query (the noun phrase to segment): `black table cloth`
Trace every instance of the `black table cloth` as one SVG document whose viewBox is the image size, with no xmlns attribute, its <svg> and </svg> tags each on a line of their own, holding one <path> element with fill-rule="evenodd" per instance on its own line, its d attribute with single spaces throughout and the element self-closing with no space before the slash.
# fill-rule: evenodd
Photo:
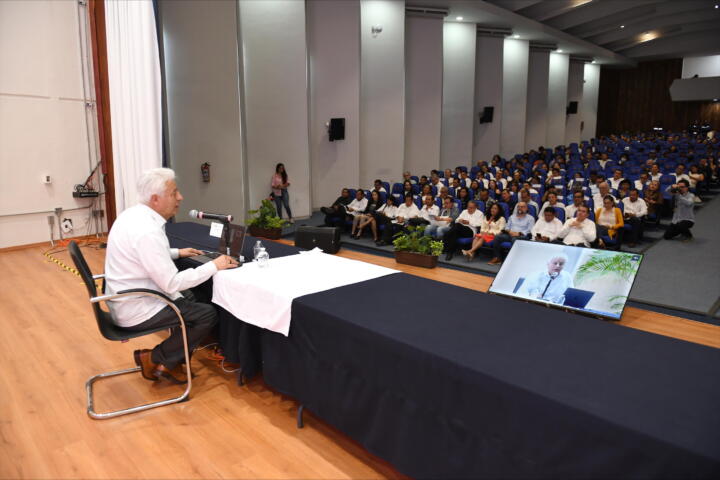
<svg viewBox="0 0 720 480">
<path fill-rule="evenodd" d="M 416 477 L 553 477 L 557 478 L 642 477 L 717 477 L 720 473 L 720 350 L 636 330 L 538 305 L 481 293 L 404 274 L 399 274 L 297 298 L 293 303 L 290 337 L 246 326 L 225 311 L 221 336 L 231 336 L 222 342 L 262 363 L 263 379 L 271 387 L 294 398 L 318 415 L 406 474 Z"/>
</svg>

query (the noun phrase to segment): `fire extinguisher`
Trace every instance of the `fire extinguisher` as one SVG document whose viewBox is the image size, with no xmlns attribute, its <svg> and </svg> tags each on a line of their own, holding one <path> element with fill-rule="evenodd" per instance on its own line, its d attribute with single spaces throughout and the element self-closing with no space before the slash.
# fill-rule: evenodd
<svg viewBox="0 0 720 480">
<path fill-rule="evenodd" d="M 209 182 L 210 180 L 210 168 L 209 170 L 210 164 L 206 162 L 201 165 L 201 170 L 203 182 Z"/>
</svg>

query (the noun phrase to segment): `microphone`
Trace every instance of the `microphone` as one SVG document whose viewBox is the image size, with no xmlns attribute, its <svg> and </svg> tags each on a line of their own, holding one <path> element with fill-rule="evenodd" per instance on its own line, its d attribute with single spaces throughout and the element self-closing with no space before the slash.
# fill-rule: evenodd
<svg viewBox="0 0 720 480">
<path fill-rule="evenodd" d="M 194 209 L 189 211 L 189 215 L 191 218 L 212 220 L 216 220 L 229 223 L 233 219 L 232 215 L 214 214 L 216 213 L 202 212 Z"/>
</svg>

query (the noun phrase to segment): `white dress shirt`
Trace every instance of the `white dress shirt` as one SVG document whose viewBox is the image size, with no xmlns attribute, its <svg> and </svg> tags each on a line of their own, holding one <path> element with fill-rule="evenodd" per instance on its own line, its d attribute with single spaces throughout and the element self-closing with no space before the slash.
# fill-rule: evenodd
<svg viewBox="0 0 720 480">
<path fill-rule="evenodd" d="M 525 282 L 526 294 L 529 298 L 538 299 L 558 304 L 562 304 L 565 298 L 564 294 L 567 288 L 573 288 L 574 285 L 572 277 L 569 273 L 563 270 L 558 273 L 556 277 L 551 277 L 546 270 L 530 276 Z"/>
<path fill-rule="evenodd" d="M 154 290 L 164 293 L 174 300 L 183 296 L 180 292 L 198 285 L 211 277 L 218 270 L 213 262 L 208 262 L 197 268 L 179 271 L 172 260 L 179 256 L 178 249 L 171 249 L 165 231 L 165 219 L 145 204 L 139 204 L 123 211 L 116 219 L 109 234 L 105 263 L 106 293 L 113 294 L 127 289 L 142 288 Z M 168 304 L 158 299 L 146 296 L 120 298 L 107 303 L 114 319 L 119 326 L 128 327 L 139 324 L 149 319 Z"/>
<path fill-rule="evenodd" d="M 464 225 L 470 228 L 473 232 L 473 235 L 477 233 L 478 228 L 482 226 L 484 219 L 484 214 L 477 208 L 474 213 L 470 214 L 467 209 L 460 214 L 456 220 L 456 223 L 460 223 L 460 220 L 467 220 L 470 224 Z"/>
<path fill-rule="evenodd" d="M 577 208 L 574 203 L 570 203 L 572 204 L 566 206 L 565 209 L 565 217 L 566 219 L 570 219 L 574 217 L 577 210 Z"/>
<path fill-rule="evenodd" d="M 589 248 L 591 242 L 595 241 L 596 237 L 596 227 L 594 222 L 586 218 L 578 228 L 570 225 L 577 220 L 574 218 L 569 218 L 565 223 L 558 235 L 559 238 L 563 238 L 563 243 L 567 245 L 573 245 L 582 244 Z"/>
<path fill-rule="evenodd" d="M 366 208 L 368 202 L 367 198 L 363 198 L 358 201 L 356 197 L 348 206 L 348 214 L 355 216 L 362 214 Z M 349 212 L 349 208 L 352 208 L 353 210 Z"/>
<path fill-rule="evenodd" d="M 594 194 L 593 196 L 593 200 L 594 208 L 596 209 L 601 208 L 605 205 L 603 204 L 604 198 L 604 196 L 598 192 L 598 193 Z M 617 203 L 617 200 L 615 196 L 614 196 L 610 193 L 606 194 L 612 197 L 614 202 Z"/>
<path fill-rule="evenodd" d="M 483 222 L 480 228 L 480 233 L 498 235 L 505 229 L 506 225 L 505 218 L 501 216 L 497 221 L 489 221 L 486 216 L 483 216 Z"/>
<path fill-rule="evenodd" d="M 433 218 L 439 215 L 440 208 L 436 205 L 431 205 L 428 209 L 428 205 L 423 205 L 422 209 L 419 212 L 419 217 L 420 217 L 429 222 L 432 222 Z"/>
<path fill-rule="evenodd" d="M 626 179 L 622 178 L 618 179 L 612 178 L 611 178 L 607 181 L 609 182 L 612 189 L 619 189 L 619 186 L 622 181 Z"/>
<path fill-rule="evenodd" d="M 624 212 L 632 214 L 637 217 L 641 217 L 647 215 L 647 206 L 646 202 L 642 198 L 638 198 L 635 202 L 631 201 L 629 197 L 625 197 L 622 201 L 624 205 Z"/>
<path fill-rule="evenodd" d="M 387 217 L 391 219 L 394 219 L 397 215 L 397 213 L 398 207 L 394 205 L 383 204 L 377 211 L 378 213 L 382 213 L 383 214 Z"/>
<path fill-rule="evenodd" d="M 396 217 L 403 217 L 403 223 L 407 223 L 410 218 L 419 217 L 420 212 L 414 202 L 409 207 L 404 203 L 397 207 Z M 400 223 L 396 221 L 398 220 L 393 220 L 394 223 Z"/>
<path fill-rule="evenodd" d="M 637 181 L 636 179 L 633 186 L 641 192 L 642 192 L 646 185 L 647 186 L 649 184 L 649 180 L 647 184 L 643 184 L 641 180 L 639 178 Z"/>
<path fill-rule="evenodd" d="M 552 222 L 547 222 L 542 214 L 535 223 L 531 231 L 532 237 L 534 239 L 538 233 L 543 237 L 547 237 L 551 241 L 555 240 L 563 227 L 563 223 L 557 218 L 553 218 Z"/>
</svg>

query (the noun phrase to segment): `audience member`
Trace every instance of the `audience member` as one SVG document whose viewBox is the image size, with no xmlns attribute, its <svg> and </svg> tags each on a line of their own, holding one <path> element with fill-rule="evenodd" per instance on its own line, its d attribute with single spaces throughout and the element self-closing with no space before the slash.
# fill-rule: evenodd
<svg viewBox="0 0 720 480">
<path fill-rule="evenodd" d="M 357 189 L 355 198 L 346 208 L 347 220 L 351 220 L 354 221 L 354 218 L 362 214 L 367 206 L 368 200 L 365 196 L 365 192 L 361 189 Z"/>
<path fill-rule="evenodd" d="M 613 172 L 613 176 L 607 181 L 610 183 L 610 187 L 615 190 L 619 189 L 620 183 L 624 180 L 625 180 L 623 176 L 622 175 L 622 170 L 620 169 L 614 169 Z"/>
<path fill-rule="evenodd" d="M 661 174 L 658 164 L 653 164 L 650 168 L 650 174 L 649 176 L 652 181 L 657 181 L 659 182 L 662 176 L 662 172 Z"/>
<path fill-rule="evenodd" d="M 543 205 L 540 210 L 540 211 L 544 212 L 548 207 L 557 208 L 555 207 L 564 209 L 565 206 L 557 198 L 557 193 L 551 191 L 547 196 L 547 201 Z"/>
<path fill-rule="evenodd" d="M 514 243 L 516 240 L 529 239 L 531 230 L 534 225 L 534 218 L 527 213 L 527 205 L 523 202 L 518 202 L 515 214 L 511 215 L 503 232 L 496 236 L 493 245 L 494 256 L 489 263 L 493 265 L 502 263 L 502 250 L 501 243 L 508 242 Z"/>
<path fill-rule="evenodd" d="M 634 185 L 635 188 L 640 191 L 644 191 L 647 186 L 649 186 L 650 181 L 649 176 L 647 172 L 642 172 L 640 175 L 638 180 L 635 180 Z"/>
<path fill-rule="evenodd" d="M 444 248 L 446 255 L 445 260 L 449 261 L 452 260 L 456 247 L 457 239 L 471 237 L 477 233 L 477 229 L 482 225 L 483 215 L 477 207 L 476 203 L 473 199 L 467 202 L 467 208 L 457 218 L 450 229 L 445 234 L 443 238 Z"/>
<path fill-rule="evenodd" d="M 322 207 L 321 210 L 325 215 L 324 222 L 326 226 L 334 227 L 342 225 L 346 215 L 346 207 L 351 203 L 352 199 L 347 188 L 343 188 L 341 191 L 341 195 L 336 199 L 330 207 Z"/>
<path fill-rule="evenodd" d="M 351 231 L 351 235 L 357 239 L 361 237 L 363 229 L 371 222 L 374 217 L 375 212 L 383 205 L 379 190 L 373 190 L 365 208 L 362 212 L 354 216 Z"/>
<path fill-rule="evenodd" d="M 505 227 L 506 223 L 502 210 L 496 202 L 487 210 L 480 226 L 479 230 L 474 236 L 471 248 L 468 250 L 462 250 L 462 254 L 467 257 L 469 261 L 473 259 L 476 251 L 485 244 L 493 242 L 496 235 L 500 234 Z"/>
<path fill-rule="evenodd" d="M 596 237 L 596 227 L 593 221 L 588 218 L 589 212 L 589 207 L 581 203 L 578 207 L 574 218 L 567 219 L 562 229 L 558 234 L 558 238 L 562 239 L 562 243 L 573 246 L 589 247 L 591 243 L 595 241 Z"/>
<path fill-rule="evenodd" d="M 531 192 L 526 188 L 520 189 L 520 202 L 525 203 L 528 208 L 528 211 L 530 211 L 530 206 L 534 207 L 534 211 L 536 212 L 536 216 L 541 211 L 537 203 L 532 198 L 530 194 Z M 512 210 L 512 214 L 517 214 L 517 202 Z"/>
<path fill-rule="evenodd" d="M 675 176 L 675 182 L 673 183 L 677 184 L 680 180 L 686 180 L 690 183 L 690 178 L 685 172 L 685 165 L 683 164 L 678 164 L 674 173 L 670 175 Z"/>
<path fill-rule="evenodd" d="M 637 189 L 634 188 L 630 190 L 628 197 L 622 200 L 624 207 L 624 221 L 632 227 L 629 232 L 628 245 L 630 247 L 635 247 L 638 242 L 642 237 L 643 233 L 643 224 L 642 219 L 648 213 L 647 205 L 643 199 L 639 198 L 639 193 Z"/>
<path fill-rule="evenodd" d="M 374 190 L 375 190 L 381 193 L 388 193 L 384 187 L 382 182 L 380 179 L 376 179 L 374 182 Z"/>
<path fill-rule="evenodd" d="M 535 241 L 544 242 L 546 243 L 555 241 L 559 233 L 563 229 L 563 224 L 560 220 L 556 218 L 556 212 L 554 207 L 550 206 L 542 209 L 542 214 L 535 223 L 531 231 L 531 238 Z"/>
<path fill-rule="evenodd" d="M 388 196 L 385 205 L 381 206 L 374 214 L 370 224 L 374 240 L 378 246 L 386 245 L 391 239 L 394 233 L 393 230 L 394 221 L 397 216 L 397 212 L 398 208 L 395 204 L 395 198 L 392 196 Z M 384 225 L 383 240 L 379 240 L 378 235 L 379 225 Z"/>
<path fill-rule="evenodd" d="M 510 212 L 514 211 L 515 207 L 517 203 L 513 198 L 512 194 L 511 193 L 508 189 L 503 189 L 500 195 L 500 201 L 506 204 L 507 205 Z"/>
<path fill-rule="evenodd" d="M 462 210 L 466 210 L 468 207 L 468 203 L 471 199 L 470 194 L 469 196 L 469 191 L 466 187 L 462 187 L 458 190 L 456 190 L 456 198 L 461 201 L 461 206 Z"/>
<path fill-rule="evenodd" d="M 579 206 L 584 204 L 584 196 L 583 192 L 577 191 L 573 193 L 573 203 L 565 207 L 565 219 L 574 218 L 576 211 Z"/>
<path fill-rule="evenodd" d="M 451 227 L 454 221 L 456 220 L 460 213 L 454 200 L 450 196 L 443 198 L 443 207 L 433 221 L 431 218 L 430 224 L 425 228 L 424 235 L 429 236 L 433 236 L 438 240 L 442 239 L 445 234 Z"/>
<path fill-rule="evenodd" d="M 403 174 L 403 182 L 408 181 L 412 182 L 411 183 L 411 184 L 415 184 L 417 183 L 412 177 L 410 171 L 405 171 Z"/>
<path fill-rule="evenodd" d="M 692 240 L 693 236 L 690 229 L 694 226 L 695 219 L 694 215 L 695 195 L 689 191 L 689 181 L 684 179 L 670 186 L 666 189 L 672 193 L 674 208 L 671 223 L 664 235 L 664 239 L 671 239 L 679 235 L 683 235 L 683 241 L 687 241 Z"/>
<path fill-rule="evenodd" d="M 628 197 L 630 189 L 631 189 L 631 184 L 629 180 L 625 179 L 623 179 L 620 183 L 618 188 L 617 191 L 617 198 L 619 201 L 627 197 Z"/>
<path fill-rule="evenodd" d="M 654 180 L 650 182 L 650 183 L 644 195 L 644 199 L 647 205 L 648 211 L 648 215 L 652 215 L 659 216 L 661 213 L 661 209 L 664 203 L 664 199 L 660 190 L 660 185 L 659 181 Z"/>
<path fill-rule="evenodd" d="M 623 216 L 621 211 L 616 206 L 615 199 L 610 195 L 606 195 L 602 201 L 602 207 L 598 208 L 595 213 L 597 230 L 596 237 L 598 240 L 598 244 L 602 249 L 606 246 L 601 236 L 607 236 L 613 239 L 617 236 L 618 230 L 624 226 Z"/>
<path fill-rule="evenodd" d="M 596 209 L 600 208 L 602 207 L 604 198 L 610 195 L 615 203 L 617 200 L 610 192 L 609 186 L 607 182 L 600 182 L 598 185 L 598 193 L 594 194 L 592 198 L 593 198 L 593 203 Z"/>
<path fill-rule="evenodd" d="M 429 225 L 434 218 L 439 214 L 439 207 L 435 203 L 434 198 L 430 195 L 422 197 L 424 198 L 422 207 L 419 211 L 419 215 L 416 217 L 409 220 L 410 224 L 415 225 Z"/>
</svg>

